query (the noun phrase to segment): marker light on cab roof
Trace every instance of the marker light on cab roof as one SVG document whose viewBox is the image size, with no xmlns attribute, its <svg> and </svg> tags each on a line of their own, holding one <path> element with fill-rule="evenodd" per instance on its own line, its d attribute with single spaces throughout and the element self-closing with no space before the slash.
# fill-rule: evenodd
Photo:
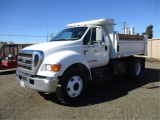
<svg viewBox="0 0 160 120">
<path fill-rule="evenodd" d="M 88 26 L 86 24 L 82 24 L 82 25 L 77 24 L 75 25 L 67 25 L 67 28 L 79 27 L 82 26 L 83 27 L 84 26 Z"/>
</svg>

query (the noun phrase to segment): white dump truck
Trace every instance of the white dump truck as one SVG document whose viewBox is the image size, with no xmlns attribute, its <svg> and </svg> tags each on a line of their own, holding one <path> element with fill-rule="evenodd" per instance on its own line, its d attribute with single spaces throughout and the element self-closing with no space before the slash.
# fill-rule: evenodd
<svg viewBox="0 0 160 120">
<path fill-rule="evenodd" d="M 55 92 L 57 96 L 63 103 L 70 104 L 75 102 L 81 98 L 86 92 L 89 85 L 91 81 L 100 81 L 103 77 L 106 80 L 116 75 L 124 73 L 131 78 L 137 78 L 145 67 L 145 58 L 138 57 L 134 55 L 147 55 L 147 38 L 143 36 L 118 34 L 120 33 L 114 31 L 114 19 L 99 19 L 90 21 L 68 24 L 66 29 L 61 31 L 48 42 L 33 45 L 25 48 L 19 51 L 18 60 L 18 67 L 16 73 L 16 77 L 22 87 L 26 87 L 40 92 L 49 93 Z"/>
</svg>

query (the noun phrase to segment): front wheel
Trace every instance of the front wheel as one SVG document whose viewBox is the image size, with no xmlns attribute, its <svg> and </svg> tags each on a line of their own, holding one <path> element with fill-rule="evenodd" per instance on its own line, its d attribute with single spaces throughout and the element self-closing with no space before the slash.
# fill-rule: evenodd
<svg viewBox="0 0 160 120">
<path fill-rule="evenodd" d="M 56 94 L 59 99 L 64 103 L 67 104 L 71 104 L 78 101 L 80 99 L 81 99 L 86 92 L 87 86 L 87 80 L 85 74 L 82 70 L 76 68 L 74 69 L 68 70 L 62 77 L 60 80 L 59 85 L 56 91 Z"/>
</svg>

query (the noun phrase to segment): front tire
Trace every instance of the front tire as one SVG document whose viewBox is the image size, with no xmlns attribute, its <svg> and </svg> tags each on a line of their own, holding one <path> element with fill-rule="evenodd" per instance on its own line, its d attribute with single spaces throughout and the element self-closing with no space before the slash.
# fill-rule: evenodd
<svg viewBox="0 0 160 120">
<path fill-rule="evenodd" d="M 87 86 L 87 80 L 85 74 L 82 70 L 75 68 L 76 69 L 71 69 L 64 73 L 64 74 L 60 80 L 59 85 L 56 91 L 56 94 L 59 99 L 64 103 L 67 104 L 71 104 L 76 102 L 82 98 L 86 92 Z"/>
</svg>

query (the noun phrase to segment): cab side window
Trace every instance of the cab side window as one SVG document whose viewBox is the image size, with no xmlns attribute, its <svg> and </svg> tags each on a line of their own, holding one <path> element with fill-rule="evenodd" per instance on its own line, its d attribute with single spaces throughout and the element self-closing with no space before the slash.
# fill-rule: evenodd
<svg viewBox="0 0 160 120">
<path fill-rule="evenodd" d="M 83 43 L 83 45 L 87 45 L 92 42 L 95 41 L 96 41 L 96 28 L 91 28 L 93 29 L 90 29 L 84 38 Z"/>
<path fill-rule="evenodd" d="M 87 33 L 83 40 L 83 45 L 88 45 L 89 42 L 91 37 L 91 28 Z"/>
<path fill-rule="evenodd" d="M 93 42 L 96 41 L 96 28 L 93 28 L 92 31 L 91 41 L 89 42 Z"/>
</svg>

